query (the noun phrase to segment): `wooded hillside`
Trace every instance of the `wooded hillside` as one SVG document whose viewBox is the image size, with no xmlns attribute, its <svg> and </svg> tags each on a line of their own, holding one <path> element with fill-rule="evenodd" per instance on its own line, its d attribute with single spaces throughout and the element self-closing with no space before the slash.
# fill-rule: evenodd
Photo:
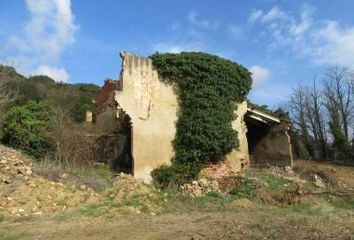
<svg viewBox="0 0 354 240">
<path fill-rule="evenodd" d="M 45 101 L 55 108 L 60 108 L 73 122 L 82 122 L 85 117 L 85 111 L 88 110 L 94 111 L 95 107 L 92 101 L 95 97 L 100 89 L 100 87 L 94 84 L 78 83 L 79 84 L 61 83 L 55 82 L 55 80 L 47 76 L 34 76 L 26 77 L 16 72 L 14 68 L 8 66 L 0 65 L 0 109 L 1 113 L 4 113 L 12 107 L 26 104 L 29 101 Z"/>
</svg>

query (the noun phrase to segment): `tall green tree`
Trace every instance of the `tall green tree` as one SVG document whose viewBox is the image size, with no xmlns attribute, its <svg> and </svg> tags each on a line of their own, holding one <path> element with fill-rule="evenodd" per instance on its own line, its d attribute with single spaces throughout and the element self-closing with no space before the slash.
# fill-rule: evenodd
<svg viewBox="0 0 354 240">
<path fill-rule="evenodd" d="M 51 106 L 44 102 L 37 102 L 31 101 L 22 106 L 13 107 L 6 115 L 4 121 L 1 137 L 2 142 L 16 148 L 24 150 L 34 157 L 41 157 L 50 147 L 47 137 L 48 130 L 52 127 L 53 121 L 53 112 Z"/>
</svg>

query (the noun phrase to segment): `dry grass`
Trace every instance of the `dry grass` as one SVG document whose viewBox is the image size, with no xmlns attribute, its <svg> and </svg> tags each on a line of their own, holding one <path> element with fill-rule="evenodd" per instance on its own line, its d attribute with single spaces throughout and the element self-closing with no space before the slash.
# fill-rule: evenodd
<svg viewBox="0 0 354 240">
<path fill-rule="evenodd" d="M 314 172 L 325 174 L 327 179 L 330 181 L 336 182 L 339 186 L 340 187 L 344 187 L 354 189 L 354 167 L 352 166 L 348 166 L 336 165 L 331 163 L 325 162 L 319 162 L 300 160 L 298 160 L 294 162 L 294 170 L 299 173 L 303 173 L 308 172 L 312 170 Z"/>
<path fill-rule="evenodd" d="M 96 191 L 101 192 L 113 186 L 114 178 L 116 174 L 111 171 L 107 165 L 101 164 L 90 166 L 78 166 L 55 162 L 49 160 L 45 161 L 36 162 L 34 166 L 34 173 L 49 180 L 62 183 L 66 185 L 72 186 L 79 187 L 83 185 Z"/>
<path fill-rule="evenodd" d="M 337 209 L 333 210 L 330 206 L 320 204 L 319 206 L 295 208 L 271 208 L 264 206 L 258 206 L 251 209 L 238 206 L 234 206 L 234 210 L 223 211 L 217 210 L 205 212 L 203 208 L 198 211 L 184 211 L 162 214 L 154 216 L 148 215 L 125 214 L 117 215 L 113 218 L 99 218 L 95 215 L 91 216 L 74 216 L 64 219 L 46 217 L 29 220 L 23 222 L 19 219 L 6 220 L 0 227 L 0 233 L 12 234 L 14 230 L 25 233 L 23 239 L 97 239 L 340 239 L 351 239 L 354 233 L 354 228 L 353 224 L 354 218 L 353 212 Z"/>
</svg>

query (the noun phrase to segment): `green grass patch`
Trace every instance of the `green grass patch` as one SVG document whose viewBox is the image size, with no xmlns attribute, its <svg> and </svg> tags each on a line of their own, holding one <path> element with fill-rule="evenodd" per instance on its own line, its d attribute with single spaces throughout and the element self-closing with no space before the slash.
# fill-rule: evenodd
<svg viewBox="0 0 354 240">
<path fill-rule="evenodd" d="M 15 240 L 22 239 L 26 237 L 30 236 L 30 234 L 25 232 L 13 233 L 8 233 L 0 232 L 0 240 Z"/>
<path fill-rule="evenodd" d="M 143 196 L 134 196 L 134 197 L 129 199 L 125 199 L 122 203 L 123 206 L 128 206 L 134 207 L 138 209 L 142 212 L 144 213 L 148 213 L 149 211 L 149 209 L 147 205 L 140 199 Z"/>
<path fill-rule="evenodd" d="M 255 226 L 258 230 L 262 232 L 262 236 L 264 236 L 260 239 L 279 239 L 280 229 L 280 227 L 275 223 L 267 216 L 263 216 L 260 220 Z M 267 238 L 264 238 L 265 237 Z"/>
<path fill-rule="evenodd" d="M 293 210 L 296 212 L 301 213 L 306 215 L 324 217 L 328 217 L 328 216 L 336 211 L 335 207 L 326 202 L 321 202 L 315 205 L 305 204 L 300 204 L 293 207 Z"/>
<path fill-rule="evenodd" d="M 289 186 L 293 183 L 291 180 L 276 175 L 272 173 L 267 169 L 250 169 L 245 173 L 246 177 L 250 177 L 259 179 L 261 181 L 266 183 L 265 185 L 271 190 L 276 191 L 281 190 Z"/>
<path fill-rule="evenodd" d="M 354 197 L 349 197 L 351 198 L 348 198 L 334 202 L 333 205 L 338 208 L 349 210 L 354 210 Z"/>
<path fill-rule="evenodd" d="M 214 191 L 208 193 L 204 196 L 196 197 L 185 196 L 178 193 L 173 193 L 175 194 L 169 193 L 168 204 L 164 206 L 163 212 L 168 213 L 196 211 L 201 211 L 199 210 L 208 211 L 224 211 L 233 208 L 228 208 L 229 204 L 236 198 L 231 195 L 224 195 L 218 192 L 212 192 Z"/>
<path fill-rule="evenodd" d="M 63 221 L 67 220 L 72 219 L 80 215 L 78 209 L 73 209 L 75 210 L 70 210 L 64 211 L 57 213 L 53 216 L 53 219 L 59 221 Z"/>
<path fill-rule="evenodd" d="M 105 200 L 98 204 L 92 204 L 88 205 L 65 212 L 57 214 L 55 217 L 56 220 L 64 220 L 73 218 L 77 216 L 96 217 L 109 217 L 113 212 L 118 213 L 123 213 L 130 209 L 129 208 L 138 210 L 142 213 L 149 213 L 159 207 L 163 208 L 166 199 L 163 193 L 158 193 L 158 195 L 152 194 L 137 194 L 130 196 L 124 196 L 120 199 L 116 199 L 117 192 L 111 191 L 113 192 L 108 193 Z"/>
<path fill-rule="evenodd" d="M 79 214 L 81 214 L 85 216 L 92 217 L 97 217 L 102 216 L 107 213 L 108 213 L 110 208 L 112 207 L 111 205 L 103 204 L 91 204 L 87 206 L 78 210 Z"/>
<path fill-rule="evenodd" d="M 1 214 L 0 215 L 0 223 L 5 221 L 5 216 Z"/>
<path fill-rule="evenodd" d="M 113 209 L 119 207 L 111 202 L 103 202 L 105 203 L 95 204 L 90 204 L 85 206 L 79 207 L 69 210 L 57 213 L 54 217 L 54 219 L 59 221 L 63 221 L 80 217 L 84 216 L 85 217 L 97 217 L 104 216 L 108 213 L 109 213 L 111 209 Z"/>
<path fill-rule="evenodd" d="M 246 184 L 244 184 L 242 185 L 237 187 L 232 190 L 231 190 L 230 194 L 238 198 L 244 198 L 251 199 L 256 196 L 255 190 L 254 188 Z"/>
<path fill-rule="evenodd" d="M 236 180 L 235 187 L 229 192 L 231 196 L 232 196 L 235 198 L 244 198 L 251 199 L 255 197 L 256 195 L 256 189 L 257 189 L 261 186 L 259 182 L 254 179 L 252 179 L 244 177 L 236 177 L 235 180 Z"/>
</svg>

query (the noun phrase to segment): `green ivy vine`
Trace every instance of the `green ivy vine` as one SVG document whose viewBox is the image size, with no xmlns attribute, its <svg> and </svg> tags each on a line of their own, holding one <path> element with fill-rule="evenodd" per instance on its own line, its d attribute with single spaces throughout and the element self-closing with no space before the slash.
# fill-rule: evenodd
<svg viewBox="0 0 354 240">
<path fill-rule="evenodd" d="M 210 54 L 199 52 L 184 52 L 176 54 L 169 53 L 163 54 L 157 53 L 150 56 L 154 66 L 165 81 L 176 86 L 179 99 L 179 108 L 178 119 L 176 124 L 177 132 L 174 142 L 175 154 L 174 165 L 193 166 L 192 168 L 197 168 L 205 163 L 218 160 L 228 153 L 239 146 L 237 133 L 232 127 L 232 122 L 236 117 L 234 111 L 237 105 L 236 103 L 243 101 L 250 90 L 252 84 L 251 73 L 243 66 L 228 60 Z"/>
</svg>

